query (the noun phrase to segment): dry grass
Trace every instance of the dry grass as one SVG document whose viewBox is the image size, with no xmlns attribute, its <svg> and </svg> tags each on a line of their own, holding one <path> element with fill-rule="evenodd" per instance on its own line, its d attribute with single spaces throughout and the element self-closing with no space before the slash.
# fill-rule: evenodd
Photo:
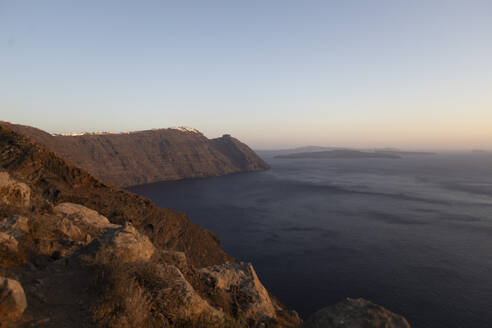
<svg viewBox="0 0 492 328">
<path fill-rule="evenodd" d="M 197 317 L 181 317 L 177 314 L 182 306 L 180 291 L 172 288 L 173 277 L 165 274 L 160 264 L 155 261 L 140 263 L 121 263 L 118 259 L 111 256 L 109 252 L 102 251 L 90 260 L 95 276 L 95 287 L 100 295 L 100 301 L 92 308 L 94 322 L 102 327 L 115 328 L 134 328 L 138 327 L 161 328 L 169 327 L 178 328 L 217 328 L 221 327 L 228 328 L 246 326 L 239 321 L 226 316 L 224 320 L 219 320 L 215 317 L 204 315 Z"/>
</svg>

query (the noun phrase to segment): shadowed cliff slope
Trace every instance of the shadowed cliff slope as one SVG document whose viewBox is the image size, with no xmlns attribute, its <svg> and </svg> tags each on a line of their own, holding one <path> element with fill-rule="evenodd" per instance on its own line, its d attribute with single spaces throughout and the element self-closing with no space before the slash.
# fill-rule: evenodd
<svg viewBox="0 0 492 328">
<path fill-rule="evenodd" d="M 86 170 L 103 181 L 115 185 L 126 186 L 149 183 L 158 181 L 215 176 L 233 173 L 264 170 L 270 167 L 246 145 L 238 140 L 227 135 L 214 139 L 209 139 L 196 130 L 187 128 L 167 129 L 161 129 L 115 134 L 88 134 L 72 136 L 58 135 L 52 135 L 32 127 L 0 122 L 4 126 L 32 138 L 76 165 Z"/>
</svg>

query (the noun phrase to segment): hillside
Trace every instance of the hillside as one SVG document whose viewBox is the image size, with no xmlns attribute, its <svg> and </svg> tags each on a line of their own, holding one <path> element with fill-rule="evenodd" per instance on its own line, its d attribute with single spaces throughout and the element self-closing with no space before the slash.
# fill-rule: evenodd
<svg viewBox="0 0 492 328">
<path fill-rule="evenodd" d="M 187 128 L 179 128 L 161 129 L 124 133 L 110 133 L 71 135 L 53 135 L 32 127 L 1 122 L 1 125 L 30 137 L 76 165 L 86 170 L 104 182 L 120 186 L 129 186 L 167 180 L 177 180 L 185 178 L 194 178 L 215 176 L 233 173 L 265 170 L 270 167 L 246 145 L 238 140 L 228 135 L 214 139 L 209 139 L 195 129 Z"/>
<path fill-rule="evenodd" d="M 297 327 L 301 321 L 296 313 L 287 310 L 264 288 L 251 264 L 236 261 L 223 252 L 215 235 L 188 220 L 185 214 L 168 209 L 157 208 L 150 200 L 101 182 L 82 169 L 66 162 L 56 154 L 21 134 L 0 126 L 0 327 L 218 327 L 255 327 L 267 324 L 272 327 Z"/>
<path fill-rule="evenodd" d="M 112 223 L 121 224 L 125 222 L 130 222 L 140 230 L 145 231 L 152 241 L 160 246 L 185 252 L 193 264 L 199 267 L 208 265 L 219 264 L 232 259 L 221 250 L 216 235 L 200 227 L 189 220 L 185 214 L 169 209 L 158 208 L 152 201 L 124 190 L 99 181 L 84 170 L 67 162 L 56 154 L 26 137 L 4 127 L 0 126 L 0 167 L 10 173 L 10 175 L 28 184 L 34 194 L 33 207 L 43 207 L 46 202 L 57 204 L 63 202 L 71 202 L 83 205 L 95 210 L 107 217 Z"/>
</svg>

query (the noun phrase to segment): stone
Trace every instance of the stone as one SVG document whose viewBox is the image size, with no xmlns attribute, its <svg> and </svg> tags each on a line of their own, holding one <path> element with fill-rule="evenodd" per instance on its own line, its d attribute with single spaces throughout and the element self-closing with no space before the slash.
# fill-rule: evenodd
<svg viewBox="0 0 492 328">
<path fill-rule="evenodd" d="M 161 270 L 160 274 L 161 278 L 166 280 L 166 287 L 162 291 L 162 298 L 174 304 L 168 308 L 176 307 L 174 315 L 181 318 L 198 319 L 201 317 L 205 317 L 214 320 L 219 321 L 223 319 L 223 313 L 213 307 L 196 292 L 192 286 L 186 279 L 179 269 L 172 265 L 164 264 L 160 265 Z"/>
<path fill-rule="evenodd" d="M 71 219 L 76 223 L 82 223 L 87 225 L 93 228 L 100 229 L 116 228 L 120 225 L 111 224 L 109 220 L 104 216 L 100 214 L 96 211 L 88 208 L 82 205 L 71 203 L 66 202 L 58 205 L 54 208 L 55 212 L 67 216 Z"/>
<path fill-rule="evenodd" d="M 150 260 L 155 250 L 153 245 L 147 236 L 140 233 L 132 226 L 128 224 L 126 224 L 117 228 L 110 229 L 98 237 L 88 245 L 88 250 L 95 248 L 98 256 L 106 257 L 105 256 L 116 258 L 123 263 L 130 263 Z"/>
<path fill-rule="evenodd" d="M 30 206 L 31 190 L 27 184 L 18 181 L 14 179 L 6 172 L 0 172 L 0 203 L 16 206 L 25 207 Z"/>
<path fill-rule="evenodd" d="M 340 328 L 344 327 L 359 328 L 410 328 L 409 324 L 405 318 L 367 300 L 361 298 L 357 299 L 352 299 L 348 298 L 332 306 L 327 307 L 317 312 L 307 319 L 301 328 Z"/>
<path fill-rule="evenodd" d="M 27 307 L 27 303 L 24 291 L 21 285 L 18 281 L 11 279 L 0 277 L 0 325 L 15 321 L 19 319 L 22 315 Z"/>
<path fill-rule="evenodd" d="M 2 232 L 0 232 L 0 252 L 1 252 L 3 256 L 5 253 L 16 254 L 18 251 L 18 243 L 16 239 L 12 236 L 9 234 Z"/>
<path fill-rule="evenodd" d="M 29 219 L 23 216 L 15 215 L 1 219 L 0 220 L 0 231 L 7 233 L 12 236 L 20 243 L 24 238 L 27 233 L 29 233 Z"/>
<path fill-rule="evenodd" d="M 52 222 L 51 228 L 53 232 L 60 236 L 63 240 L 76 241 L 85 240 L 85 233 L 78 227 L 74 224 L 72 220 L 65 218 L 61 218 Z"/>
<path fill-rule="evenodd" d="M 251 263 L 239 262 L 241 263 L 228 263 L 207 267 L 200 270 L 201 277 L 208 289 L 208 294 L 221 294 L 226 295 L 230 304 L 238 302 L 242 315 L 249 320 L 257 322 L 267 321 L 276 318 L 276 312 L 275 307 L 267 291 L 260 281 Z"/>
</svg>

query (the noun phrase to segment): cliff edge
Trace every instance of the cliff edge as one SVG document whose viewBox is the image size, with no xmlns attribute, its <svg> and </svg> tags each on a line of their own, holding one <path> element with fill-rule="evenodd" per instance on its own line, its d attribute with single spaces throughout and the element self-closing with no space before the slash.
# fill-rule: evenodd
<svg viewBox="0 0 492 328">
<path fill-rule="evenodd" d="M 0 122 L 5 127 L 27 136 L 58 154 L 63 158 L 86 170 L 97 178 L 107 183 L 123 187 L 160 181 L 216 176 L 234 173 L 265 170 L 270 167 L 252 150 L 245 144 L 228 135 L 214 139 L 209 139 L 195 129 L 189 128 L 176 128 L 160 129 L 123 133 L 102 133 L 71 135 L 52 135 L 36 128 L 4 122 Z"/>
</svg>

